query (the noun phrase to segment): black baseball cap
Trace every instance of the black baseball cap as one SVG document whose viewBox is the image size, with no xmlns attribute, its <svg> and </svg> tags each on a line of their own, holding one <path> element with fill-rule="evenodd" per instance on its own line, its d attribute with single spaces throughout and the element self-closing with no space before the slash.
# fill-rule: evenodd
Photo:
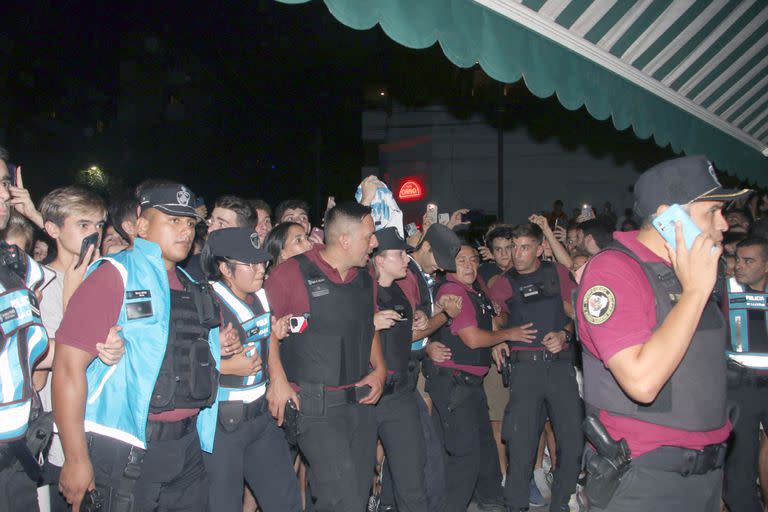
<svg viewBox="0 0 768 512">
<path fill-rule="evenodd" d="M 388 250 L 399 250 L 410 251 L 414 249 L 407 244 L 402 236 L 396 227 L 386 227 L 375 232 L 378 243 L 378 245 L 374 251 L 374 254 L 379 254 L 383 251 Z"/>
<path fill-rule="evenodd" d="M 744 196 L 750 193 L 750 189 L 727 189 L 722 187 L 715 173 L 715 169 L 711 162 L 701 155 L 695 155 L 675 159 L 662 162 L 644 172 L 637 180 L 634 187 L 635 204 L 634 209 L 643 219 L 653 214 L 660 205 L 685 204 L 697 201 L 730 201 Z"/>
<path fill-rule="evenodd" d="M 449 228 L 441 224 L 432 224 L 417 247 L 418 250 L 425 241 L 429 242 L 431 249 L 438 267 L 448 272 L 456 272 L 455 258 L 461 247 L 462 243 L 458 236 Z"/>
<path fill-rule="evenodd" d="M 141 195 L 139 199 L 140 207 L 142 211 L 148 208 L 154 208 L 168 215 L 201 218 L 195 210 L 196 195 L 189 188 L 181 184 L 167 184 L 165 185 L 152 186 L 142 190 Z"/>
<path fill-rule="evenodd" d="M 232 228 L 222 228 L 209 233 L 206 243 L 212 255 L 229 259 L 245 263 L 259 263 L 269 261 L 271 256 L 261 244 L 258 235 L 251 228 L 239 227 Z"/>
</svg>

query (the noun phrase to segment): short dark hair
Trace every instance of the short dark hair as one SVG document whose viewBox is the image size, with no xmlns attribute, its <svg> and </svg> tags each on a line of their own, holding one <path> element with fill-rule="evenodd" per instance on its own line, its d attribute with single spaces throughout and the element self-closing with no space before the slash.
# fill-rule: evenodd
<svg viewBox="0 0 768 512">
<path fill-rule="evenodd" d="M 612 228 L 605 223 L 597 219 L 591 219 L 579 224 L 578 228 L 582 230 L 585 237 L 590 234 L 600 249 L 602 249 L 608 245 L 612 240 Z"/>
<path fill-rule="evenodd" d="M 310 210 L 309 204 L 305 201 L 300 199 L 289 199 L 283 201 L 279 203 L 275 210 L 274 220 L 278 223 L 280 222 L 286 210 L 291 209 L 300 209 L 305 211 L 309 216 Z"/>
<path fill-rule="evenodd" d="M 768 239 L 768 218 L 762 218 L 755 221 L 751 226 L 749 231 L 749 235 L 755 237 L 760 237 Z"/>
<path fill-rule="evenodd" d="M 214 208 L 222 208 L 230 210 L 236 214 L 237 222 L 237 227 L 254 227 L 256 222 L 255 218 L 254 211 L 246 200 L 233 195 L 226 195 L 217 198 L 214 204 Z"/>
<path fill-rule="evenodd" d="M 324 222 L 326 242 L 329 243 L 337 236 L 336 229 L 338 223 L 345 221 L 351 221 L 360 224 L 364 217 L 371 214 L 371 208 L 363 205 L 354 201 L 343 201 L 327 211 L 324 218 Z"/>
<path fill-rule="evenodd" d="M 234 272 L 235 264 L 223 257 L 215 255 L 208 244 L 206 243 L 201 250 L 200 257 L 201 268 L 209 281 L 220 281 L 223 277 L 219 267 L 220 263 L 224 262 L 232 272 Z"/>
<path fill-rule="evenodd" d="M 284 247 L 288 236 L 289 229 L 293 226 L 298 226 L 303 232 L 304 228 L 300 224 L 292 222 L 285 222 L 279 224 L 268 233 L 265 239 L 264 245 L 266 250 L 270 254 L 272 262 L 277 262 L 280 254 Z"/>
<path fill-rule="evenodd" d="M 523 223 L 525 224 L 520 224 L 512 228 L 512 238 L 528 237 L 532 238 L 540 244 L 543 242 L 543 233 L 541 229 L 538 225 L 531 223 Z"/>
<path fill-rule="evenodd" d="M 254 218 L 258 221 L 257 209 L 265 210 L 270 217 L 272 214 L 272 210 L 269 204 L 262 199 L 256 198 L 254 199 L 249 199 L 247 200 L 250 206 L 253 211 Z"/>
<path fill-rule="evenodd" d="M 489 232 L 486 236 L 486 244 L 489 249 L 492 249 L 493 242 L 497 239 L 502 238 L 510 241 L 513 237 L 513 229 L 509 226 L 504 225 L 496 227 Z"/>
<path fill-rule="evenodd" d="M 760 247 L 761 249 L 762 256 L 765 261 L 768 261 L 768 239 L 760 237 L 749 237 L 740 241 L 737 245 L 737 249 L 745 247 Z"/>
<path fill-rule="evenodd" d="M 139 205 L 139 201 L 133 193 L 125 191 L 121 194 L 108 205 L 108 222 L 123 239 L 127 241 L 132 240 L 122 227 L 123 221 L 136 222 L 137 218 L 137 213 Z"/>
</svg>

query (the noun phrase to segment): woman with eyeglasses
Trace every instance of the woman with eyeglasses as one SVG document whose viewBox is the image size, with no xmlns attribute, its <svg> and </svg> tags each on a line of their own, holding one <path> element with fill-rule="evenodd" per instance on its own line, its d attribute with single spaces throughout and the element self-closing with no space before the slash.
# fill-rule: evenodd
<svg viewBox="0 0 768 512">
<path fill-rule="evenodd" d="M 201 262 L 221 308 L 221 324 L 236 326 L 243 347 L 237 354 L 222 358 L 219 392 L 219 414 L 213 454 L 204 454 L 209 484 L 209 510 L 240 512 L 243 508 L 243 479 L 247 482 L 264 512 L 300 511 L 301 506 L 298 486 L 285 436 L 269 412 L 265 397 L 269 376 L 267 365 L 270 333 L 281 339 L 287 336 L 289 314 L 277 320 L 272 316 L 263 286 L 266 264 L 270 257 L 251 228 L 223 228 L 210 233 L 201 255 Z"/>
</svg>

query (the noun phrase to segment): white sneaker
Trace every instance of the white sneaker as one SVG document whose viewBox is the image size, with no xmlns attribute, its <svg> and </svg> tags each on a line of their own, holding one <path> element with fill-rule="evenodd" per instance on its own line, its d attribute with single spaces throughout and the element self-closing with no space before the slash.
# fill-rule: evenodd
<svg viewBox="0 0 768 512">
<path fill-rule="evenodd" d="M 537 487 L 543 497 L 548 501 L 551 497 L 551 474 L 546 471 L 542 468 L 534 469 L 533 477 Z"/>
</svg>

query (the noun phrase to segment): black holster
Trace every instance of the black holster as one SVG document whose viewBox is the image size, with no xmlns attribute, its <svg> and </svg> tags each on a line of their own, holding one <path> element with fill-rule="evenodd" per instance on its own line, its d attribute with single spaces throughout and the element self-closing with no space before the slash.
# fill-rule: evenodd
<svg viewBox="0 0 768 512">
<path fill-rule="evenodd" d="M 631 461 L 627 444 L 625 439 L 615 441 L 610 437 L 599 419 L 595 416 L 589 415 L 584 422 L 584 428 L 587 439 L 594 445 L 597 451 L 588 459 L 586 465 L 587 475 L 586 492 L 590 503 L 600 508 L 607 506 L 616 492 L 622 477 L 628 469 Z"/>
<path fill-rule="evenodd" d="M 116 486 L 112 487 L 101 484 L 97 481 L 96 486 L 99 498 L 102 502 L 101 508 L 93 509 L 102 512 L 133 512 L 135 503 L 133 491 L 137 481 L 141 474 L 143 460 L 146 450 L 131 445 L 128 455 L 125 468 Z M 93 439 L 92 435 L 88 436 L 89 446 Z"/>
</svg>

